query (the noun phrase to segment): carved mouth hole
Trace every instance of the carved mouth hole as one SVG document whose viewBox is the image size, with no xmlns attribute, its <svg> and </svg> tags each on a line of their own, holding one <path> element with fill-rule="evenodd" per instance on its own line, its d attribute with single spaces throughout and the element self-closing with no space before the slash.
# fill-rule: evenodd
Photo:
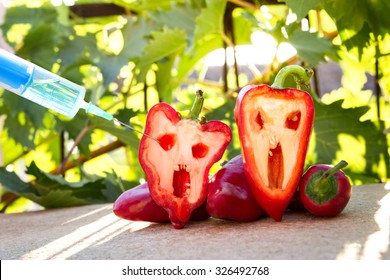
<svg viewBox="0 0 390 280">
<path fill-rule="evenodd" d="M 280 143 L 273 149 L 269 149 L 268 164 L 268 178 L 269 184 L 268 184 L 271 189 L 275 188 L 278 189 L 282 189 L 283 187 L 284 171 L 283 165 L 284 167 L 283 160 L 284 162 L 283 156 L 283 152 Z"/>
<path fill-rule="evenodd" d="M 188 170 L 188 166 L 183 164 L 179 164 L 175 169 L 173 175 L 173 192 L 174 196 L 178 198 L 182 198 L 189 195 L 191 183 L 190 177 L 190 173 L 186 170 Z"/>
</svg>

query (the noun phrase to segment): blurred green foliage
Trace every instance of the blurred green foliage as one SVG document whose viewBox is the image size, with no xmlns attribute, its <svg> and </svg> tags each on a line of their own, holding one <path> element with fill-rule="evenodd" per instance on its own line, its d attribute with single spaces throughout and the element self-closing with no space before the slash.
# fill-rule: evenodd
<svg viewBox="0 0 390 280">
<path fill-rule="evenodd" d="M 233 112 L 236 94 L 245 84 L 270 83 L 279 69 L 289 63 L 298 63 L 314 68 L 331 60 L 337 62 L 343 70 L 342 86 L 316 100 L 316 118 L 307 163 L 337 163 L 341 158 L 350 162 L 346 172 L 355 184 L 388 181 L 390 176 L 389 157 L 389 136 L 384 132 L 390 125 L 390 44 L 389 3 L 385 1 L 341 1 L 331 0 L 309 1 L 290 0 L 272 5 L 263 5 L 263 1 L 192 0 L 158 1 L 147 0 L 77 1 L 78 5 L 89 3 L 113 3 L 124 8 L 127 12 L 121 15 L 82 18 L 65 6 L 54 7 L 46 0 L 16 0 L 8 8 L 1 28 L 6 39 L 18 55 L 85 87 L 87 91 L 86 101 L 91 101 L 113 114 L 120 120 L 142 131 L 148 108 L 160 101 L 169 103 L 179 110 L 187 110 L 195 91 L 200 88 L 207 94 L 204 111 L 208 119 L 219 119 L 230 125 L 234 132 L 233 140 L 225 155 L 224 161 L 241 152 Z M 1 206 L 5 212 L 22 211 L 26 206 L 26 198 L 45 207 L 61 207 L 114 201 L 121 192 L 138 184 L 144 177 L 137 155 L 140 135 L 79 111 L 75 119 L 67 119 L 6 91 L 0 90 L 0 181 L 3 186 Z M 251 44 L 255 31 L 272 36 L 276 49 L 289 42 L 295 49 L 297 54 L 286 61 L 279 61 L 275 52 L 268 65 L 246 64 L 248 71 L 237 73 L 231 65 L 215 79 L 209 79 L 206 74 L 216 69 L 207 63 L 206 57 L 216 50 Z M 364 89 L 368 74 L 374 76 L 379 86 L 375 89 Z M 263 51 L 261 45 L 256 45 L 258 53 Z M 315 89 L 306 89 L 316 96 Z M 215 164 L 212 173 L 220 168 Z M 11 204 L 18 196 L 22 197 Z"/>
</svg>

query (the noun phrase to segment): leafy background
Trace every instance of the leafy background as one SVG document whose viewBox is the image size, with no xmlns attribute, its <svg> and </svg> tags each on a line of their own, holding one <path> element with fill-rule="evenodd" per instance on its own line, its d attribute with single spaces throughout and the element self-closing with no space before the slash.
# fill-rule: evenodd
<svg viewBox="0 0 390 280">
<path fill-rule="evenodd" d="M 390 72 L 390 19 L 385 11 L 390 11 L 390 3 L 386 1 L 358 0 L 345 1 L 329 0 L 310 1 L 290 0 L 283 1 L 204 0 L 160 0 L 127 0 L 99 1 L 79 0 L 76 4 L 115 4 L 124 9 L 121 15 L 82 17 L 65 5 L 55 7 L 45 0 L 15 0 L 7 9 L 1 29 L 6 40 L 18 55 L 85 87 L 87 91 L 86 101 L 91 101 L 113 114 L 120 120 L 142 131 L 148 108 L 159 101 L 168 102 L 179 110 L 187 110 L 195 91 L 200 88 L 207 94 L 204 111 L 208 119 L 221 119 L 232 127 L 234 135 L 223 161 L 241 153 L 233 113 L 235 98 L 240 88 L 248 84 L 271 83 L 278 70 L 285 65 L 295 63 L 314 68 L 315 72 L 326 64 L 335 63 L 342 68 L 341 86 L 329 92 L 319 92 L 318 85 L 325 77 L 317 74 L 310 88 L 305 88 L 315 97 L 316 117 L 306 165 L 321 163 L 334 164 L 342 158 L 350 162 L 345 171 L 355 184 L 389 181 Z M 0 184 L 2 185 L 0 211 L 8 213 L 32 209 L 32 201 L 46 208 L 113 202 L 120 193 L 140 183 L 145 178 L 137 157 L 140 135 L 80 111 L 74 119 L 68 119 L 10 93 L 0 89 Z M 266 65 L 248 65 L 227 64 L 215 68 L 206 63 L 207 55 L 222 48 L 230 49 L 254 43 L 251 36 L 254 32 L 261 32 L 273 37 L 276 49 L 287 43 L 295 47 L 296 55 L 285 61 L 279 61 L 275 54 Z M 375 81 L 374 87 L 366 88 L 369 76 Z M 218 74 L 216 78 L 210 78 L 209 72 Z M 216 163 L 211 172 L 220 168 Z"/>
</svg>

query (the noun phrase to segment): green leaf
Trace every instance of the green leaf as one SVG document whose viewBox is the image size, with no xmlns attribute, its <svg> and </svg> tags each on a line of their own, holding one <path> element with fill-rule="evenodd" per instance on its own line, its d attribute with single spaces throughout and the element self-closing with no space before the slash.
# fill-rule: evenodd
<svg viewBox="0 0 390 280">
<path fill-rule="evenodd" d="M 130 10 L 135 11 L 139 13 L 142 13 L 146 11 L 152 11 L 160 9 L 168 9 L 172 6 L 172 2 L 178 2 L 178 0 L 174 1 L 170 0 L 158 0 L 160 1 L 152 0 L 131 1 L 127 0 L 115 0 L 115 4 L 123 6 Z"/>
<path fill-rule="evenodd" d="M 292 11 L 294 13 L 297 15 L 297 20 L 299 21 L 305 17 L 311 9 L 313 9 L 317 7 L 321 1 L 315 0 L 304 0 L 306 1 L 298 0 L 278 0 L 278 2 L 285 2 L 287 5 Z"/>
<path fill-rule="evenodd" d="M 339 100 L 330 104 L 326 104 L 315 102 L 315 110 L 316 114 L 314 126 L 315 142 L 316 162 L 330 164 L 343 159 L 347 161 L 349 165 L 345 172 L 354 180 L 360 180 L 363 174 L 366 176 L 365 182 L 369 176 L 372 181 L 378 182 L 383 178 L 389 175 L 389 166 L 379 170 L 378 166 L 385 166 L 385 162 L 389 162 L 389 155 L 387 149 L 387 142 L 386 137 L 378 127 L 371 120 L 363 121 L 359 121 L 369 110 L 369 106 L 363 106 L 352 108 L 342 108 L 343 100 Z"/>
<path fill-rule="evenodd" d="M 223 46 L 222 42 L 223 26 L 223 21 L 226 5 L 226 0 L 217 0 L 215 1 L 207 0 L 206 5 L 196 19 L 196 24 L 193 39 L 188 46 L 187 51 L 181 58 L 177 70 L 177 77 L 179 81 L 187 76 L 199 60 L 212 51 Z"/>
<path fill-rule="evenodd" d="M 139 185 L 139 181 L 126 181 L 121 179 L 115 172 L 116 171 L 112 171 L 112 173 L 106 173 L 105 182 L 105 183 L 107 187 L 103 192 L 104 194 L 109 200 L 114 201 L 125 191 Z"/>
<path fill-rule="evenodd" d="M 341 30 L 346 28 L 358 31 L 362 28 L 365 22 L 369 16 L 367 6 L 368 1 L 354 0 L 345 1 L 331 0 L 323 0 L 322 4 L 325 9 L 330 16 L 335 19 L 338 29 Z"/>
<path fill-rule="evenodd" d="M 316 33 L 304 32 L 296 30 L 289 35 L 288 40 L 294 47 L 296 49 L 300 59 L 305 62 L 312 66 L 317 66 L 321 62 L 325 61 L 325 58 L 327 55 L 334 56 L 336 55 L 335 47 L 329 39 L 321 37 Z"/>
<path fill-rule="evenodd" d="M 50 71 L 55 60 L 55 49 L 60 38 L 58 30 L 58 25 L 53 24 L 49 23 L 42 23 L 33 27 L 24 38 L 23 46 L 19 49 L 18 49 L 17 53 L 19 56 L 28 58 L 36 64 Z M 43 49 L 42 46 L 46 46 Z"/>
<path fill-rule="evenodd" d="M 195 46 L 204 43 L 210 39 L 210 37 L 219 36 L 223 33 L 223 19 L 225 11 L 226 5 L 227 0 L 206 0 L 207 7 L 203 9 L 200 15 L 196 19 L 197 24 L 195 29 L 195 33 L 194 40 Z"/>
<path fill-rule="evenodd" d="M 115 125 L 113 121 L 108 121 L 94 116 L 91 120 L 91 128 L 96 129 L 100 129 L 109 133 L 117 137 L 121 141 L 130 147 L 135 148 L 133 149 L 138 149 L 139 143 L 139 139 L 137 136 L 137 132 L 129 128 L 125 128 Z M 122 122 L 131 126 L 138 131 L 142 131 L 144 129 L 137 127 L 129 121 L 132 117 L 136 115 L 136 112 L 130 109 L 120 110 L 115 117 Z"/>
<path fill-rule="evenodd" d="M 50 174 L 39 169 L 35 162 L 32 162 L 30 166 L 27 167 L 27 174 L 33 175 L 36 179 L 30 183 L 23 182 L 15 173 L 6 171 L 5 168 L 0 168 L 0 182 L 8 191 L 13 192 L 21 196 L 29 199 L 37 203 L 46 208 L 52 208 L 87 205 L 96 203 L 113 202 L 115 198 L 112 193 L 108 196 L 104 195 L 113 187 L 111 186 L 108 188 L 103 177 L 93 181 L 77 182 L 72 183 L 66 181 L 63 177 Z"/>
<path fill-rule="evenodd" d="M 108 86 L 111 82 L 117 82 L 119 73 L 123 66 L 127 65 L 131 61 L 138 61 L 144 52 L 144 50 L 149 44 L 150 33 L 160 27 L 153 21 L 140 16 L 139 18 L 128 18 L 127 22 L 122 29 L 124 44 L 122 51 L 118 55 L 102 53 L 97 52 L 93 58 L 94 64 L 99 68 L 103 75 L 104 79 L 104 86 Z"/>
<path fill-rule="evenodd" d="M 137 64 L 137 67 L 141 68 L 146 66 L 150 66 L 151 64 L 159 61 L 172 55 L 180 53 L 184 51 L 186 44 L 186 35 L 184 31 L 180 29 L 171 29 L 164 27 L 162 31 L 155 31 L 151 33 L 152 38 L 149 43 L 144 49 L 144 53 Z"/>
<path fill-rule="evenodd" d="M 61 68 L 65 68 L 71 65 L 76 63 L 80 65 L 87 64 L 91 64 L 92 60 L 98 58 L 99 54 L 96 43 L 96 35 L 89 33 L 83 36 L 77 36 L 74 31 L 69 29 L 68 31 L 69 33 L 66 40 L 61 41 L 59 47 L 60 48 L 56 56 L 61 62 Z"/>
<path fill-rule="evenodd" d="M 20 179 L 16 174 L 12 172 L 8 172 L 5 168 L 1 167 L 0 168 L 0 182 L 7 190 L 15 193 L 20 195 L 26 193 L 37 194 L 37 193 L 32 185 L 25 182 Z"/>
<path fill-rule="evenodd" d="M 172 74 L 173 68 L 176 56 L 175 55 L 171 55 L 171 56 L 164 60 L 160 61 L 157 63 L 158 69 L 156 72 L 156 88 L 158 92 L 159 96 L 159 100 L 162 102 L 165 102 L 169 104 L 172 103 L 172 90 L 173 92 Z"/>
<path fill-rule="evenodd" d="M 196 26 L 195 18 L 200 14 L 200 9 L 191 5 L 187 1 L 186 3 L 173 5 L 171 9 L 167 10 L 158 9 L 151 14 L 151 18 L 155 23 L 156 26 L 165 26 L 171 29 L 179 28 L 185 31 L 190 45 L 192 41 L 192 37 Z"/>
<path fill-rule="evenodd" d="M 34 142 L 37 131 L 44 126 L 43 122 L 47 109 L 13 93 L 4 92 L 2 96 L 4 100 L 4 104 L 2 108 L 0 108 L 0 113 L 8 115 L 4 122 L 4 126 L 7 130 L 8 136 L 14 139 L 18 143 L 28 148 L 34 148 L 35 144 Z"/>
<path fill-rule="evenodd" d="M 0 157 L 2 157 L 2 161 L 3 166 L 6 166 L 16 160 L 21 155 L 22 155 L 24 150 L 22 145 L 18 143 L 13 139 L 9 137 L 7 131 L 5 130 L 0 129 Z"/>
<path fill-rule="evenodd" d="M 57 13 L 55 8 L 50 5 L 43 6 L 38 8 L 34 8 L 23 6 L 25 5 L 19 5 L 21 6 L 8 7 L 6 11 L 5 18 L 2 28 L 6 34 L 15 24 L 30 24 L 33 26 L 39 25 L 43 22 L 47 23 L 55 21 L 57 17 Z"/>
</svg>

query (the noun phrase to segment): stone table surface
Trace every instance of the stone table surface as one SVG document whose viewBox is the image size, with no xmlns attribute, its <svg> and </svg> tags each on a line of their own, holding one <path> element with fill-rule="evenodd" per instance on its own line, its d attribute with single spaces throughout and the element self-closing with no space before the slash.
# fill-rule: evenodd
<svg viewBox="0 0 390 280">
<path fill-rule="evenodd" d="M 271 260 L 290 259 L 306 260 L 343 259 L 390 259 L 390 184 L 375 184 L 369 185 L 354 186 L 351 200 L 340 216 L 333 218 L 320 218 L 304 212 L 286 212 L 281 222 L 276 222 L 267 217 L 254 222 L 242 223 L 213 219 L 197 222 L 190 222 L 184 229 L 176 230 L 169 224 L 154 224 L 143 222 L 135 222 L 119 219 L 112 212 L 112 204 L 107 204 L 39 211 L 17 214 L 0 214 L 0 259 L 16 259 L 20 260 L 37 259 L 87 259 L 91 260 L 160 259 L 249 259 L 267 259 Z"/>
</svg>

